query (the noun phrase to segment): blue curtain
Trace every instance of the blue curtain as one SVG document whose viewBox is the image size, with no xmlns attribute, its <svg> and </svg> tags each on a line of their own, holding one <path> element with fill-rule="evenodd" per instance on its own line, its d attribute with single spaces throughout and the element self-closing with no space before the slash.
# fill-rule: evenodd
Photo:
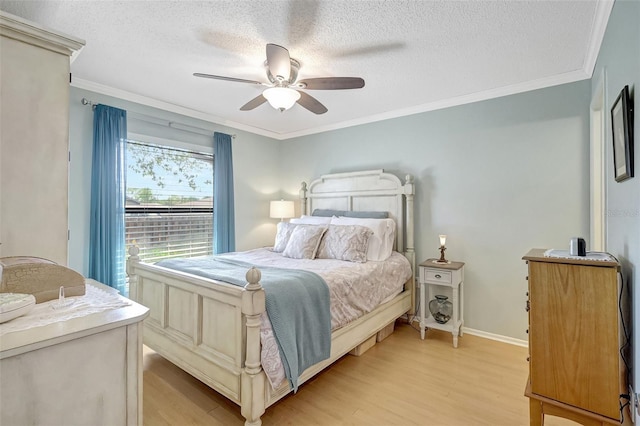
<svg viewBox="0 0 640 426">
<path fill-rule="evenodd" d="M 93 136 L 93 147 L 90 220 L 89 277 L 115 288 L 125 295 L 125 227 L 124 216 L 126 184 L 125 149 L 125 142 L 127 134 L 126 111 L 103 105 L 97 105 L 94 111 Z"/>
<path fill-rule="evenodd" d="M 214 137 L 214 182 L 213 225 L 213 250 L 215 254 L 235 251 L 235 227 L 234 204 L 233 179 L 232 144 L 232 140 L 231 135 L 215 132 Z"/>
</svg>

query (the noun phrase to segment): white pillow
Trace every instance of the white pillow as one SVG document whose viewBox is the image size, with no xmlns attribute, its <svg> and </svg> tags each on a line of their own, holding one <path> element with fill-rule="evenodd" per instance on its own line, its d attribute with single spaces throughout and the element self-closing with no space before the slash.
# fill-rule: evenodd
<svg viewBox="0 0 640 426">
<path fill-rule="evenodd" d="M 396 225 L 394 219 L 374 219 L 362 218 L 332 217 L 331 225 L 358 225 L 367 227 L 373 231 L 373 235 L 369 238 L 367 254 L 367 260 L 378 261 L 386 260 L 391 254 L 393 250 L 395 235 L 395 231 Z"/>
<path fill-rule="evenodd" d="M 317 258 L 322 259 L 334 259 L 362 263 L 367 261 L 368 242 L 373 232 L 370 228 L 357 225 L 329 225 L 328 229 L 322 239 L 317 254 Z"/>
<path fill-rule="evenodd" d="M 277 232 L 274 244 L 273 251 L 280 253 L 284 251 L 292 233 L 296 226 L 299 226 L 291 223 L 283 222 L 279 222 L 277 226 Z"/>
<path fill-rule="evenodd" d="M 294 218 L 290 219 L 289 223 L 298 224 L 321 225 L 329 225 L 331 222 L 331 217 L 310 216 L 304 215 L 299 218 Z"/>
<path fill-rule="evenodd" d="M 315 259 L 322 237 L 328 228 L 325 226 L 306 225 L 308 226 L 296 226 L 293 230 L 282 256 L 297 259 Z"/>
</svg>

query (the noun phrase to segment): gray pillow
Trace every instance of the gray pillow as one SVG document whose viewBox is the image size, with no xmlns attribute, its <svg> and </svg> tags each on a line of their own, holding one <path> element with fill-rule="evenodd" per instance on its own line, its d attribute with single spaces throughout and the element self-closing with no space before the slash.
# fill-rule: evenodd
<svg viewBox="0 0 640 426">
<path fill-rule="evenodd" d="M 389 217 L 388 212 L 382 211 L 349 211 L 343 210 L 321 209 L 315 209 L 311 216 L 330 217 L 334 216 L 341 217 L 365 218 L 378 219 L 385 219 Z"/>
<path fill-rule="evenodd" d="M 320 209 L 314 209 L 313 213 L 312 211 L 312 216 L 328 217 L 337 216 L 344 216 L 347 212 L 343 210 Z"/>
<path fill-rule="evenodd" d="M 347 211 L 343 216 L 347 217 L 358 218 L 383 219 L 387 219 L 389 217 L 388 212 L 384 211 Z"/>
</svg>

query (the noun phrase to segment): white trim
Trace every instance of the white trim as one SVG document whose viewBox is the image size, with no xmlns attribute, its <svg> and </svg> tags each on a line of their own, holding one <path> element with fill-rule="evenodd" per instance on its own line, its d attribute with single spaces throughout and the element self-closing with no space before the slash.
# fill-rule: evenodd
<svg viewBox="0 0 640 426">
<path fill-rule="evenodd" d="M 591 77 L 593 73 L 599 52 L 604 36 L 610 15 L 614 4 L 614 0 L 601 0 L 596 3 L 596 12 L 594 16 L 593 27 L 589 44 L 583 67 L 584 71 Z"/>
<path fill-rule="evenodd" d="M 479 330 L 471 329 L 463 326 L 464 333 L 488 339 L 510 344 L 523 347 L 528 347 L 528 341 L 491 333 Z"/>
<path fill-rule="evenodd" d="M 22 18 L 0 10 L 0 34 L 7 37 L 51 51 L 69 56 L 72 62 L 85 44 L 84 40 L 56 31 L 50 29 Z"/>
<path fill-rule="evenodd" d="M 267 130 L 227 120 L 220 117 L 167 102 L 115 88 L 79 78 L 73 76 L 71 86 L 128 101 L 148 106 L 194 118 L 252 133 L 277 139 L 277 134 Z"/>
<path fill-rule="evenodd" d="M 582 70 L 579 70 L 571 72 L 552 76 L 532 81 L 525 82 L 447 99 L 432 102 L 412 107 L 401 109 L 326 126 L 295 132 L 280 135 L 279 139 L 285 139 L 304 136 L 359 125 L 421 113 L 431 111 L 487 100 L 530 91 L 583 80 L 591 78 Z"/>
<path fill-rule="evenodd" d="M 420 105 L 333 124 L 290 133 L 279 133 L 223 119 L 223 118 L 170 103 L 74 77 L 71 86 L 91 91 L 187 116 L 226 126 L 275 139 L 282 140 L 330 131 L 390 119 L 472 103 L 553 86 L 589 79 L 591 76 L 582 69 L 571 72 L 526 82 L 428 103 Z"/>
<path fill-rule="evenodd" d="M 606 251 L 606 192 L 605 188 L 606 176 L 606 159 L 605 152 L 607 120 L 606 107 L 606 69 L 603 68 L 592 91 L 592 98 L 590 106 L 590 227 L 590 251 Z"/>
</svg>

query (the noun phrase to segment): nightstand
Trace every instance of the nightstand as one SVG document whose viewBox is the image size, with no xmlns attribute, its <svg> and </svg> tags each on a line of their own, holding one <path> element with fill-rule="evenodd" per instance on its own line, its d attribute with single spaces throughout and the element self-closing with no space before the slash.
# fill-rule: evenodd
<svg viewBox="0 0 640 426">
<path fill-rule="evenodd" d="M 419 265 L 420 303 L 419 315 L 421 338 L 424 339 L 426 328 L 438 329 L 452 333 L 453 337 L 453 346 L 457 349 L 458 343 L 458 337 L 463 335 L 462 327 L 463 323 L 463 296 L 464 262 L 435 263 L 436 259 L 428 259 Z M 430 313 L 428 307 L 429 301 L 433 299 L 444 288 L 451 288 L 452 316 L 446 323 L 442 324 L 437 322 Z"/>
</svg>

